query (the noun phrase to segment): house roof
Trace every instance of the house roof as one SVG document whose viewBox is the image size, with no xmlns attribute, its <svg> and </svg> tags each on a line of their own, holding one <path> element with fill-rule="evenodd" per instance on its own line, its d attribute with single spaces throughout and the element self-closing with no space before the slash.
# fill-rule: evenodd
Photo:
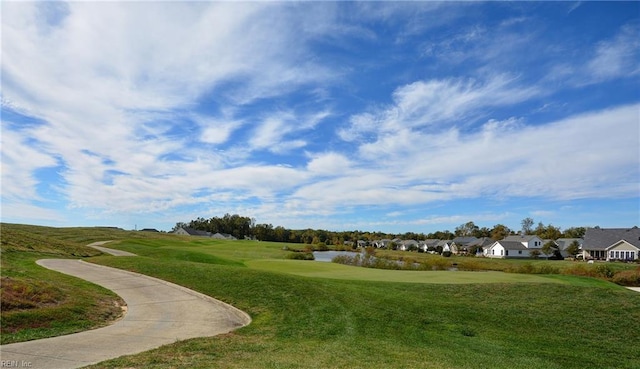
<svg viewBox="0 0 640 369">
<path fill-rule="evenodd" d="M 535 238 L 540 238 L 536 235 L 511 235 L 506 237 L 501 241 L 518 242 L 528 242 Z"/>
<path fill-rule="evenodd" d="M 458 245 L 464 245 L 468 244 L 477 240 L 477 238 L 475 237 L 457 237 L 453 239 L 453 242 L 457 244 Z"/>
<path fill-rule="evenodd" d="M 588 228 L 585 233 L 583 244 L 583 249 L 592 250 L 604 250 L 615 243 L 621 240 L 624 240 L 633 245 L 640 248 L 640 230 L 637 226 L 632 228 Z"/>
<path fill-rule="evenodd" d="M 558 246 L 560 250 L 565 250 L 575 241 L 577 241 L 581 247 L 583 243 L 583 239 L 579 238 L 561 238 L 555 241 Z"/>
<path fill-rule="evenodd" d="M 192 236 L 207 236 L 207 237 L 211 236 L 211 233 L 209 232 L 195 229 L 186 227 L 181 228 L 187 233 Z"/>
<path fill-rule="evenodd" d="M 477 239 L 466 246 L 488 246 L 494 243 L 494 239 L 493 241 L 490 237 L 484 237 Z"/>
<path fill-rule="evenodd" d="M 521 242 L 517 241 L 507 241 L 501 240 L 503 241 L 498 241 L 493 244 L 492 246 L 496 244 L 500 244 L 504 249 L 509 250 L 527 250 L 527 246 L 526 248 Z"/>
</svg>

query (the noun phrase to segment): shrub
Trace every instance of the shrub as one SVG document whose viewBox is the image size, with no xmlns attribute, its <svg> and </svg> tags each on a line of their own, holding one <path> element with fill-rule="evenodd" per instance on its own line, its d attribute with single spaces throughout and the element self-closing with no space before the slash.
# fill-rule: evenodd
<svg viewBox="0 0 640 369">
<path fill-rule="evenodd" d="M 324 243 L 320 242 L 314 245 L 314 250 L 319 251 L 325 251 L 329 250 L 329 247 Z"/>
<path fill-rule="evenodd" d="M 576 264 L 564 270 L 564 274 L 580 276 L 591 277 L 596 277 L 597 273 L 594 267 L 590 265 L 582 264 Z"/>
<path fill-rule="evenodd" d="M 443 253 L 442 251 L 442 256 L 445 257 L 451 257 L 452 253 L 451 251 L 444 251 Z"/>
<path fill-rule="evenodd" d="M 546 264 L 545 264 L 538 266 L 536 269 L 536 274 L 558 274 L 560 273 L 559 268 Z"/>
<path fill-rule="evenodd" d="M 532 264 L 528 263 L 524 264 L 523 264 L 516 266 L 510 266 L 504 269 L 505 272 L 514 273 L 531 274 L 535 274 L 535 268 Z"/>
<path fill-rule="evenodd" d="M 287 255 L 287 259 L 302 260 L 315 260 L 313 253 L 307 252 L 292 252 Z"/>
<path fill-rule="evenodd" d="M 596 266 L 595 270 L 597 275 L 608 279 L 613 277 L 614 273 L 613 269 L 608 265 L 606 264 L 601 264 Z"/>
<path fill-rule="evenodd" d="M 438 257 L 436 258 L 431 258 L 427 260 L 419 266 L 420 271 L 421 270 L 446 270 L 450 267 L 451 263 L 447 260 L 443 258 Z"/>
<path fill-rule="evenodd" d="M 485 268 L 482 263 L 472 259 L 465 259 L 467 260 L 463 260 L 458 263 L 458 269 L 464 271 L 475 271 L 484 270 Z"/>
<path fill-rule="evenodd" d="M 612 282 L 620 285 L 632 287 L 640 287 L 640 268 L 635 270 L 628 270 L 617 272 L 612 278 Z"/>
</svg>

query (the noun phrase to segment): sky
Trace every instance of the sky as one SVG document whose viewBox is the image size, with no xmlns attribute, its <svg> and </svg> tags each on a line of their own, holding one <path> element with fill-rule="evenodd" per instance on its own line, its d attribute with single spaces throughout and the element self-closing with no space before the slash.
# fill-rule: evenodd
<svg viewBox="0 0 640 369">
<path fill-rule="evenodd" d="M 448 231 L 471 220 L 480 227 L 503 224 L 517 231 L 526 217 L 564 229 L 575 226 L 626 227 L 640 225 L 640 2 L 287 2 L 8 2 L 2 2 L 1 85 L 1 222 L 57 226 L 114 226 L 126 229 L 156 228 L 169 231 L 176 223 L 233 213 L 292 229 L 362 230 L 394 233 Z"/>
</svg>

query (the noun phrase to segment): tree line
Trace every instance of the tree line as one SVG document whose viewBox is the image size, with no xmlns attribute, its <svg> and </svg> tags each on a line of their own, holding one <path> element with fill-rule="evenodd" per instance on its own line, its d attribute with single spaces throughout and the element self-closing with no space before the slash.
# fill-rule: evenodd
<svg viewBox="0 0 640 369">
<path fill-rule="evenodd" d="M 340 245 L 347 241 L 355 243 L 360 240 L 369 242 L 382 239 L 390 239 L 399 238 L 405 240 L 419 240 L 432 239 L 451 240 L 457 237 L 474 237 L 479 238 L 486 237 L 496 240 L 500 240 L 507 236 L 515 234 L 536 235 L 543 239 L 557 240 L 559 238 L 583 238 L 586 227 L 572 227 L 564 230 L 551 224 L 545 225 L 540 221 L 535 228 L 533 218 L 524 218 L 521 223 L 522 228 L 517 231 L 499 223 L 490 228 L 477 226 L 474 222 L 470 221 L 455 228 L 453 232 L 446 230 L 429 233 L 420 233 L 410 232 L 395 234 L 354 230 L 355 231 L 331 231 L 319 229 L 309 229 L 295 230 L 264 223 L 259 224 L 252 218 L 235 214 L 231 215 L 227 213 L 221 217 L 214 217 L 207 219 L 200 217 L 187 223 L 183 222 L 177 223 L 173 230 L 181 227 L 216 233 L 230 234 L 239 239 L 249 238 L 264 241 L 316 244 L 323 243 L 329 245 Z"/>
</svg>

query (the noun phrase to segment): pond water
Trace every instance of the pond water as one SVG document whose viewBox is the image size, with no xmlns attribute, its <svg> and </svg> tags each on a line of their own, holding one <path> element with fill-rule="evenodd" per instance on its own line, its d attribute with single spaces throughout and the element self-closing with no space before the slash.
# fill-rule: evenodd
<svg viewBox="0 0 640 369">
<path fill-rule="evenodd" d="M 315 261 L 324 262 L 331 262 L 333 258 L 337 256 L 342 255 L 354 256 L 358 254 L 357 252 L 341 251 L 314 251 L 313 253 L 315 260 Z"/>
</svg>

